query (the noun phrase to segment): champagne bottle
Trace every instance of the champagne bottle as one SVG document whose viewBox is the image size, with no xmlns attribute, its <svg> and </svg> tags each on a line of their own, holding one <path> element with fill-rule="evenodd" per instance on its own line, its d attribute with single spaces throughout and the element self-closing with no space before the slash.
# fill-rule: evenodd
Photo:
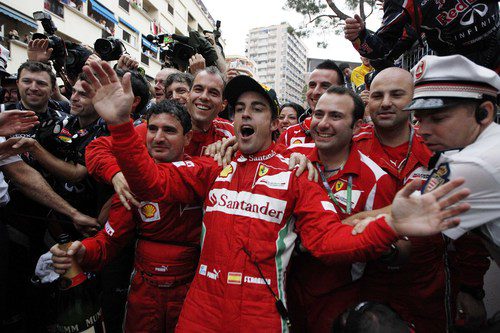
<svg viewBox="0 0 500 333">
<path fill-rule="evenodd" d="M 99 289 L 94 278 L 89 280 L 73 257 L 71 268 L 62 276 L 58 280 L 59 286 L 57 294 L 56 319 L 56 331 L 60 333 L 71 333 L 75 332 L 94 333 L 105 333 L 105 330 L 99 298 Z M 71 244 L 69 234 L 61 234 L 57 240 L 60 248 L 66 250 Z"/>
</svg>

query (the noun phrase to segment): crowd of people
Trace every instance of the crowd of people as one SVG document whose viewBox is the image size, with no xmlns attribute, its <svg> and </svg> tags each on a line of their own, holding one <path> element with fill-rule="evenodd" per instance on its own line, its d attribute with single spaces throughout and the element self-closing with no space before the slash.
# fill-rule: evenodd
<svg viewBox="0 0 500 333">
<path fill-rule="evenodd" d="M 138 70 L 138 61 L 123 53 L 115 64 L 101 60 L 97 54 L 89 55 L 79 74 L 69 80 L 70 86 L 58 87 L 48 43 L 35 39 L 28 42 L 28 60 L 16 69 L 6 69 L 8 51 L 0 45 L 0 75 L 2 90 L 0 109 L 0 267 L 0 327 L 2 332 L 57 332 L 54 309 L 55 281 L 76 263 L 99 285 L 106 332 L 495 332 L 500 322 L 486 321 L 484 276 L 492 261 L 500 265 L 500 166 L 500 127 L 496 122 L 500 92 L 498 56 L 498 6 L 483 13 L 496 20 L 491 33 L 482 30 L 484 54 L 468 48 L 444 48 L 423 25 L 434 7 L 397 7 L 393 0 L 384 2 L 385 19 L 379 32 L 367 32 L 359 16 L 346 20 L 345 35 L 361 53 L 362 64 L 356 68 L 330 60 L 322 61 L 308 76 L 304 105 L 293 103 L 280 104 L 274 90 L 224 65 L 223 52 L 217 50 L 216 66 L 208 66 L 200 53 L 189 58 L 187 71 L 165 66 L 151 84 Z M 411 72 L 387 64 L 406 44 L 411 31 L 417 40 L 423 31 L 439 53 L 421 58 Z M 73 243 L 65 250 L 55 243 L 61 234 L 71 235 Z M 458 2 L 448 1 L 437 22 L 455 19 L 442 14 Z"/>
</svg>

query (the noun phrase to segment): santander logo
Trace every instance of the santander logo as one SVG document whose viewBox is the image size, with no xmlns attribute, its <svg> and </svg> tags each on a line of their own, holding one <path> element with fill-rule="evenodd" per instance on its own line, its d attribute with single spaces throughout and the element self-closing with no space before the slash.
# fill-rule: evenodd
<svg viewBox="0 0 500 333">
<path fill-rule="evenodd" d="M 210 190 L 208 204 L 204 212 L 223 212 L 223 213 L 263 220 L 268 222 L 280 224 L 283 220 L 287 202 L 286 201 L 259 194 L 244 191 L 240 192 L 223 189 L 214 189 Z"/>
</svg>

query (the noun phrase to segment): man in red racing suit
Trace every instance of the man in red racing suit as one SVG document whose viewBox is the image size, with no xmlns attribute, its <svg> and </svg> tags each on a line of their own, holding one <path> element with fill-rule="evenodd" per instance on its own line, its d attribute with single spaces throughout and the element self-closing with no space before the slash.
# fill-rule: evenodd
<svg viewBox="0 0 500 333">
<path fill-rule="evenodd" d="M 131 210 L 126 210 L 115 193 L 107 222 L 103 229 L 96 236 L 82 240 L 83 247 L 79 249 L 81 266 L 86 270 L 99 271 L 118 255 L 131 240 L 137 238 L 135 249 L 134 267 L 127 302 L 124 332 L 173 332 L 186 295 L 198 264 L 202 213 L 200 204 L 189 205 L 178 201 L 166 202 L 159 197 L 148 201 L 142 201 L 139 208 L 135 207 Z M 146 144 L 149 154 L 158 162 L 172 162 L 182 160 L 189 161 L 189 156 L 183 156 L 183 149 L 191 137 L 191 120 L 183 108 L 166 100 L 152 106 L 147 124 Z M 141 138 L 136 144 L 145 146 Z"/>
<path fill-rule="evenodd" d="M 123 81 L 123 88 L 108 63 L 91 62 L 92 70 L 98 74 L 98 80 L 88 66 L 83 69 L 91 78 L 94 90 L 88 89 L 97 110 L 109 125 L 113 140 L 113 152 L 133 192 L 144 201 L 154 197 L 163 201 L 190 202 L 197 197 L 205 197 L 201 242 L 202 251 L 197 272 L 183 307 L 177 328 L 178 332 L 288 331 L 284 287 L 287 266 L 296 236 L 295 230 L 300 233 L 303 244 L 312 254 L 328 262 L 365 260 L 382 252 L 402 233 L 426 235 L 456 224 L 457 219 L 443 220 L 468 209 L 465 203 L 447 211 L 442 210 L 467 195 L 467 191 L 463 190 L 446 199 L 438 199 L 464 181 L 455 181 L 417 198 L 407 197 L 416 187 L 415 183 L 399 196 L 390 216 L 381 217 L 369 224 L 363 233 L 353 236 L 352 227 L 341 224 L 320 185 L 306 181 L 305 175 L 295 178 L 295 171 L 289 171 L 285 158 L 273 151 L 272 133 L 278 127 L 277 114 L 278 105 L 265 88 L 248 76 L 239 76 L 231 80 L 226 88 L 225 95 L 230 104 L 235 107 L 235 122 L 240 154 L 223 170 L 211 161 L 201 159 L 167 164 L 155 164 L 141 144 L 134 130 L 128 114 L 132 98 L 128 75 Z"/>
<path fill-rule="evenodd" d="M 190 156 L 201 156 L 205 148 L 211 144 L 225 138 L 230 138 L 234 136 L 234 129 L 232 123 L 220 118 L 216 118 L 218 113 L 224 108 L 224 102 L 222 98 L 224 83 L 218 72 L 209 69 L 199 72 L 195 78 L 190 92 L 189 93 L 187 107 L 189 113 L 198 119 L 197 113 L 201 113 L 200 106 L 207 110 L 203 111 L 210 113 L 209 117 L 197 122 L 192 119 L 193 123 L 192 137 L 189 143 L 185 148 L 184 152 Z M 87 167 L 90 175 L 103 182 L 111 184 L 113 178 L 120 170 L 114 157 L 111 152 L 111 137 L 101 137 L 91 142 L 87 147 L 85 156 Z M 142 141 L 145 142 L 147 128 L 147 124 L 141 124 L 135 128 L 140 137 L 145 139 Z"/>
</svg>

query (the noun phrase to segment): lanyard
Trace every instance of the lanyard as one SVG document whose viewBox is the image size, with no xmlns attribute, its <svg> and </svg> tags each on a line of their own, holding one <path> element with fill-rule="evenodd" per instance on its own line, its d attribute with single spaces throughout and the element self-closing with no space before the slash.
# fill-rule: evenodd
<svg viewBox="0 0 500 333">
<path fill-rule="evenodd" d="M 401 173 L 405 167 L 409 159 L 411 153 L 413 141 L 414 133 L 414 127 L 410 125 L 411 129 L 409 139 L 408 149 L 406 155 L 405 159 L 402 161 L 398 167 L 398 173 Z"/>
<path fill-rule="evenodd" d="M 398 174 L 398 175 L 402 172 L 406 165 L 409 159 L 411 153 L 413 141 L 414 133 L 415 132 L 414 127 L 410 125 L 410 131 L 408 149 L 405 158 L 402 160 L 399 166 L 397 166 Z M 374 133 L 378 140 L 381 145 L 382 143 L 382 142 L 375 130 Z"/>
<path fill-rule="evenodd" d="M 319 164 L 315 164 L 318 170 L 322 180 L 323 185 L 328 194 L 329 197 L 344 214 L 351 214 L 352 210 L 352 175 L 348 176 L 347 195 L 346 210 L 343 209 L 335 197 L 333 192 L 323 172 L 319 166 Z"/>
</svg>

